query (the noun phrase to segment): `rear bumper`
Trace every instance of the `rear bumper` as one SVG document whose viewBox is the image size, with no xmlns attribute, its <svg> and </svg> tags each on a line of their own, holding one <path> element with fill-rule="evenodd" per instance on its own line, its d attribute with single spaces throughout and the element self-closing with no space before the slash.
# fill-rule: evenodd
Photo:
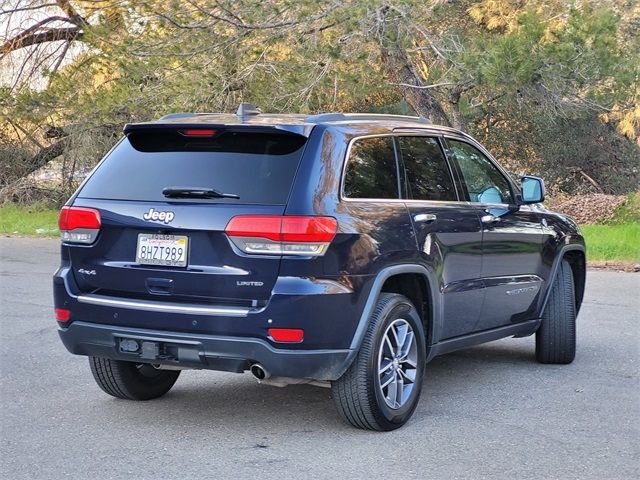
<svg viewBox="0 0 640 480">
<path fill-rule="evenodd" d="M 65 328 L 59 328 L 59 335 L 66 348 L 73 354 L 88 355 L 120 360 L 235 372 L 240 373 L 248 369 L 252 364 L 259 363 L 273 376 L 314 379 L 315 380 L 334 380 L 340 377 L 348 366 L 347 361 L 351 350 L 297 350 L 279 349 L 260 339 L 254 338 L 242 338 L 124 327 L 75 321 Z M 133 353 L 122 351 L 120 344 L 121 339 L 135 339 L 141 347 L 139 352 Z"/>
<path fill-rule="evenodd" d="M 68 266 L 62 266 L 53 277 L 54 307 L 70 310 L 70 321 L 60 325 L 59 334 L 70 353 L 124 360 L 226 371 L 241 372 L 258 362 L 272 375 L 319 380 L 335 380 L 342 375 L 353 358 L 352 343 L 369 287 L 367 276 L 355 277 L 349 288 L 337 280 L 294 277 L 279 277 L 267 306 L 248 308 L 202 304 L 172 303 L 170 298 L 159 296 L 135 300 L 80 291 Z M 158 344 L 158 356 L 146 358 L 121 350 L 119 341 L 126 338 Z M 285 344 L 274 342 L 268 333 L 268 328 L 300 328 L 304 330 L 304 342 Z M 150 345 L 146 352 L 153 352 L 156 347 Z"/>
</svg>

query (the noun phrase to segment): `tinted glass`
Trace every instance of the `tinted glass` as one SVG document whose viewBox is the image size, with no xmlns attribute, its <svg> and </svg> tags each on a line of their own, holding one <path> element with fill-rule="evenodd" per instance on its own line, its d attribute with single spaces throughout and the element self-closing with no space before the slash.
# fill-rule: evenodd
<svg viewBox="0 0 640 480">
<path fill-rule="evenodd" d="M 437 200 L 441 201 L 452 200 L 457 200 L 456 194 L 452 178 L 444 155 L 436 138 L 418 136 L 402 136 L 398 139 L 406 176 L 406 185 L 408 198 L 422 200 Z"/>
<path fill-rule="evenodd" d="M 396 163 L 392 137 L 375 137 L 356 140 L 352 145 L 345 174 L 344 193 L 348 198 L 398 198 L 398 187 Z"/>
<path fill-rule="evenodd" d="M 457 162 L 461 170 L 464 182 L 472 202 L 508 204 L 513 203 L 511 191 L 508 181 L 491 161 L 477 149 L 471 145 L 464 142 L 448 139 L 447 142 L 453 157 Z"/>
<path fill-rule="evenodd" d="M 132 133 L 120 143 L 101 165 L 82 189 L 78 196 L 88 198 L 151 201 L 167 201 L 161 191 L 166 187 L 188 187 L 211 188 L 220 192 L 238 194 L 240 199 L 215 199 L 197 200 L 204 202 L 286 204 L 306 138 L 296 135 L 285 134 L 225 132 L 213 138 L 187 138 L 175 132 L 152 131 Z M 193 199 L 174 199 L 170 201 L 193 201 Z"/>
</svg>

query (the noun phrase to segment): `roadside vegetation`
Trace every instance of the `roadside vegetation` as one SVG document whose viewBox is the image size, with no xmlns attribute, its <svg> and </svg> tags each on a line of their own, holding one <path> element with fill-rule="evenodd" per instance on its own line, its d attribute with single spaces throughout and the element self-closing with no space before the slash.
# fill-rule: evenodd
<svg viewBox="0 0 640 480">
<path fill-rule="evenodd" d="M 640 263 L 640 193 L 635 193 L 628 196 L 626 201 L 615 209 L 614 215 L 601 223 L 580 225 L 586 240 L 588 257 L 591 262 L 623 262 Z M 58 232 L 57 224 L 58 210 L 41 204 L 25 206 L 8 203 L 0 207 L 0 235 L 57 236 Z"/>
<path fill-rule="evenodd" d="M 8 235 L 49 236 L 56 236 L 60 233 L 57 226 L 58 210 L 50 208 L 45 205 L 36 203 L 27 206 L 8 203 L 0 206 L 0 234 Z"/>
<path fill-rule="evenodd" d="M 638 262 L 638 194 L 619 206 L 640 184 L 640 87 L 638 83 L 640 6 L 637 1 L 485 0 L 295 0 L 197 0 L 182 2 L 123 0 L 7 0 L 0 12 L 0 234 L 56 235 L 57 210 L 106 151 L 119 139 L 125 123 L 152 120 L 171 112 L 234 112 L 240 102 L 253 102 L 265 112 L 314 113 L 332 111 L 416 114 L 468 132 L 489 148 L 515 178 L 527 173 L 544 177 L 550 198 L 558 200 L 558 208 L 584 225 L 591 260 L 623 259 Z"/>
<path fill-rule="evenodd" d="M 624 224 L 586 225 L 581 227 L 587 246 L 587 256 L 590 261 L 615 261 L 640 262 L 640 223 L 622 223 Z"/>
<path fill-rule="evenodd" d="M 604 222 L 605 224 L 610 225 L 633 224 L 640 225 L 640 192 L 636 192 L 627 196 L 627 201 L 617 207 L 614 212 L 613 218 Z"/>
<path fill-rule="evenodd" d="M 59 205 L 121 135 L 124 123 L 151 120 L 172 112 L 234 112 L 240 102 L 251 102 L 266 112 L 314 113 L 331 111 L 417 114 L 471 133 L 515 175 L 535 174 L 545 178 L 550 195 L 592 193 L 626 195 L 640 185 L 640 89 L 638 84 L 640 8 L 637 1 L 485 0 L 444 1 L 440 0 L 191 0 L 183 3 L 154 0 L 106 0 L 98 2 L 79 0 L 8 0 L 0 15 L 0 201 L 28 203 L 44 199 Z"/>
<path fill-rule="evenodd" d="M 613 217 L 606 220 L 599 224 L 582 225 L 581 229 L 586 240 L 588 258 L 594 261 L 624 261 L 636 263 L 640 263 L 640 191 L 627 196 L 626 201 L 615 209 Z"/>
</svg>

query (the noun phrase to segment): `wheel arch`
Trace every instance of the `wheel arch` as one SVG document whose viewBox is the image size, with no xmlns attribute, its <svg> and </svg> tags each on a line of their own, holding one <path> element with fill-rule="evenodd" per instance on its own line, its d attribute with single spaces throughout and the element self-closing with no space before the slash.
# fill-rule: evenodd
<svg viewBox="0 0 640 480">
<path fill-rule="evenodd" d="M 576 315 L 579 311 L 583 300 L 586 281 L 586 254 L 584 246 L 580 244 L 572 244 L 561 247 L 555 257 L 550 273 L 547 286 L 539 312 L 541 317 L 545 309 L 553 286 L 553 282 L 556 281 L 556 275 L 562 261 L 566 259 L 571 267 L 574 281 L 574 293 L 575 297 Z"/>
<path fill-rule="evenodd" d="M 421 318 L 426 337 L 425 340 L 429 345 L 433 337 L 433 333 L 431 329 L 435 312 L 432 311 L 433 302 L 431 289 L 427 279 L 424 274 L 416 272 L 411 273 L 397 273 L 390 276 L 385 280 L 378 295 L 383 292 L 400 294 L 411 300 Z"/>
<path fill-rule="evenodd" d="M 369 324 L 369 318 L 375 307 L 380 293 L 384 291 L 404 294 L 409 293 L 408 298 L 417 294 L 415 283 L 413 287 L 406 288 L 401 280 L 409 279 L 413 282 L 421 280 L 418 284 L 421 293 L 427 297 L 422 299 L 422 305 L 415 307 L 422 313 L 421 309 L 425 309 L 428 313 L 428 323 L 425 327 L 427 346 L 429 348 L 429 340 L 433 338 L 434 328 L 441 311 L 441 305 L 437 280 L 435 274 L 422 265 L 414 264 L 402 264 L 386 267 L 377 274 L 370 290 L 357 327 L 350 346 L 351 351 L 345 363 L 345 370 L 349 367 L 359 350 Z M 385 285 L 390 290 L 384 290 Z M 422 316 L 423 324 L 426 320 Z"/>
</svg>

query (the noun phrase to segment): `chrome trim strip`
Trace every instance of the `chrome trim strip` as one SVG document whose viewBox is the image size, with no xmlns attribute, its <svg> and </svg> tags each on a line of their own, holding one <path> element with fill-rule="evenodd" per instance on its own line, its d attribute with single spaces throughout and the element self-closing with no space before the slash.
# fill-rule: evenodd
<svg viewBox="0 0 640 480">
<path fill-rule="evenodd" d="M 230 275 L 245 276 L 250 274 L 249 271 L 234 267 L 228 266 L 221 266 L 221 267 L 202 265 L 188 264 L 185 271 L 190 272 L 204 273 L 214 275 Z M 146 269 L 145 265 L 138 264 L 130 261 L 104 261 L 100 266 L 114 268 Z M 171 269 L 171 267 L 165 268 L 156 268 L 157 271 L 176 271 Z"/>
<path fill-rule="evenodd" d="M 397 171 L 400 167 L 400 163 L 401 159 L 397 150 L 395 139 L 401 136 L 421 136 L 438 139 L 442 136 L 442 132 L 435 131 L 431 132 L 424 131 L 418 132 L 397 132 L 395 128 L 392 133 L 386 133 L 370 134 L 355 136 L 350 139 L 347 146 L 346 152 L 341 171 L 339 197 L 341 201 L 350 202 L 365 202 L 378 203 L 382 202 L 403 203 L 430 203 L 438 205 L 447 204 L 452 204 L 456 205 L 473 203 L 476 204 L 479 202 L 468 202 L 460 199 L 458 192 L 459 187 L 453 173 L 451 163 L 441 141 L 439 144 L 445 159 L 449 173 L 453 182 L 459 200 L 439 200 L 413 199 L 401 198 L 402 190 L 398 190 L 398 198 L 357 198 L 347 197 L 344 192 L 344 187 L 347 165 L 349 161 L 353 144 L 357 141 L 363 139 L 385 137 L 392 137 L 394 140 L 394 149 Z M 398 170 L 398 182 L 402 181 L 400 173 Z"/>
<path fill-rule="evenodd" d="M 543 283 L 544 281 L 540 276 L 533 274 L 523 274 L 521 275 L 511 275 L 490 277 L 486 277 L 483 279 L 486 287 L 494 287 L 508 285 L 516 285 L 524 283 Z"/>
<path fill-rule="evenodd" d="M 541 284 L 545 281 L 537 275 L 531 274 L 523 274 L 521 275 L 512 275 L 488 277 L 456 281 L 446 284 L 441 288 L 442 293 L 447 293 L 460 292 L 483 288 L 489 288 L 513 285 L 528 284 Z"/>
<path fill-rule="evenodd" d="M 251 309 L 243 307 L 215 307 L 201 306 L 193 304 L 181 304 L 142 300 L 131 300 L 108 296 L 103 296 L 91 294 L 79 295 L 77 298 L 78 302 L 87 304 L 137 310 L 193 315 L 242 317 L 247 316 Z"/>
</svg>

